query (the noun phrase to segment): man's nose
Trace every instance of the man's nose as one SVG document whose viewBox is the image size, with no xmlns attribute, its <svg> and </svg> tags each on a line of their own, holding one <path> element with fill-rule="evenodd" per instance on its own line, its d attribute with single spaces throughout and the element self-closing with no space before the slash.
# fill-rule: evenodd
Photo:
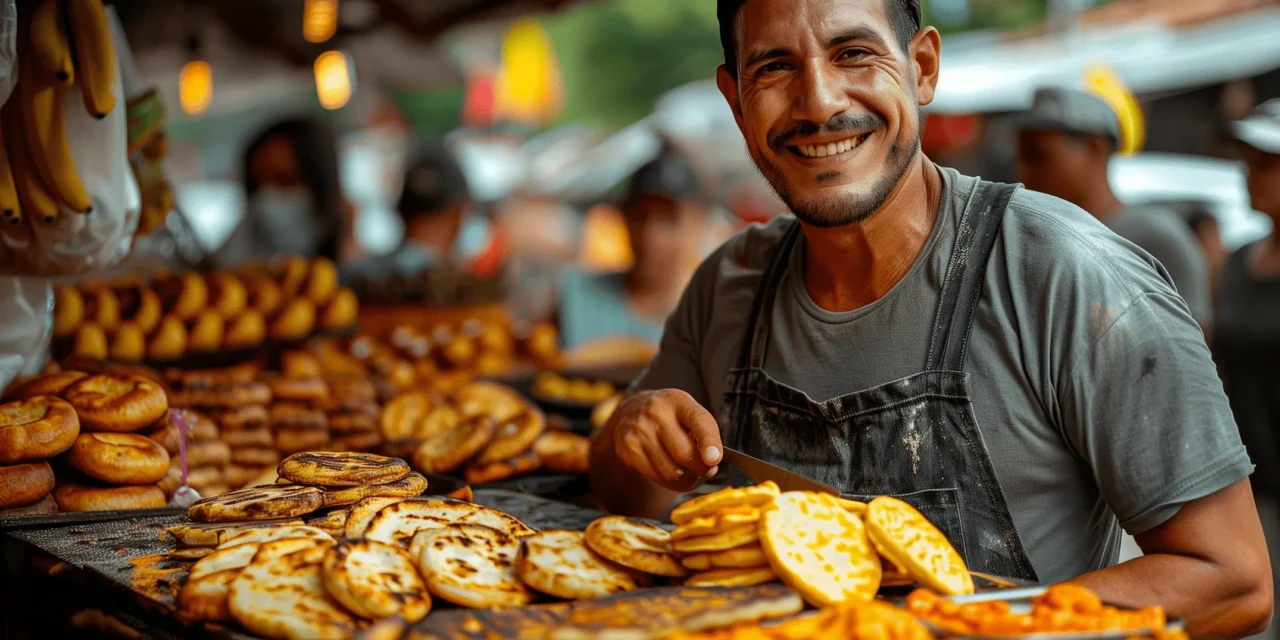
<svg viewBox="0 0 1280 640">
<path fill-rule="evenodd" d="M 843 79 L 839 71 L 822 60 L 808 62 L 802 71 L 800 83 L 800 93 L 793 106 L 792 117 L 797 120 L 808 121 L 821 125 L 826 123 L 836 115 L 846 112 L 851 105 L 847 94 L 843 89 Z"/>
</svg>

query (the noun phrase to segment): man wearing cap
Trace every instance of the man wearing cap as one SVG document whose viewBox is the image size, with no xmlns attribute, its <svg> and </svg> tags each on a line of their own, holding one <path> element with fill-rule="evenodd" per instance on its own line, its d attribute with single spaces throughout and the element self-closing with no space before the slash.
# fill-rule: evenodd
<svg viewBox="0 0 1280 640">
<path fill-rule="evenodd" d="M 1074 580 L 1119 605 L 1164 605 L 1171 615 L 1187 617 L 1192 635 L 1242 636 L 1267 627 L 1273 602 L 1268 557 L 1248 479 L 1252 470 L 1199 326 L 1165 274 L 1086 212 L 1063 200 L 1010 185 L 993 184 L 936 166 L 920 152 L 921 107 L 931 101 L 939 76 L 941 42 L 935 28 L 921 28 L 919 0 L 717 0 L 725 62 L 716 77 L 758 167 L 794 214 L 743 231 L 702 263 L 665 328 L 660 351 L 592 443 L 591 481 L 595 495 L 611 510 L 660 517 L 679 495 L 717 473 L 724 445 L 833 486 L 851 498 L 897 495 L 915 506 L 947 535 L 973 570 L 1042 582 Z M 1146 555 L 1117 565 L 1121 529 L 1133 534 Z"/>
<path fill-rule="evenodd" d="M 621 208 L 626 222 L 634 263 L 625 274 L 598 275 L 575 272 L 564 274 L 559 283 L 558 319 L 563 347 L 571 350 L 594 341 L 626 339 L 657 345 L 662 333 L 663 322 L 675 307 L 688 280 L 689 273 L 685 266 L 702 257 L 697 253 L 706 229 L 707 209 L 695 170 L 681 155 L 668 145 L 663 148 L 658 157 L 643 166 L 632 176 Z"/>
<path fill-rule="evenodd" d="M 1259 467 L 1254 490 L 1273 499 L 1280 498 L 1280 448 L 1277 444 L 1277 427 L 1280 423 L 1280 230 L 1280 98 L 1261 105 L 1247 118 L 1235 124 L 1236 137 L 1242 142 L 1252 208 L 1271 218 L 1273 230 L 1269 236 L 1238 250 L 1228 259 L 1221 278 L 1214 336 L 1214 345 L 1233 410 L 1244 440 Z"/>
<path fill-rule="evenodd" d="M 1143 258 L 1154 257 L 1158 268 L 1164 268 L 1196 319 L 1207 329 L 1211 314 L 1208 267 L 1193 234 L 1176 212 L 1157 205 L 1127 207 L 1116 197 L 1109 183 L 1109 159 L 1121 143 L 1121 128 L 1114 110 L 1098 97 L 1082 91 L 1047 87 L 1036 92 L 1032 109 L 1022 118 L 1018 138 L 1019 180 L 1028 188 L 1062 198 L 1087 211 L 1113 231 L 1146 252 Z"/>
</svg>

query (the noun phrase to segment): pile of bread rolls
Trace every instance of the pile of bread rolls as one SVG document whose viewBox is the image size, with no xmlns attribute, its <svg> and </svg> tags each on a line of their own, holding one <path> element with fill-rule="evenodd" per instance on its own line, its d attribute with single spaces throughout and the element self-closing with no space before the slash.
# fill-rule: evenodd
<svg viewBox="0 0 1280 640">
<path fill-rule="evenodd" d="M 182 485 L 181 449 L 179 443 L 181 431 L 177 424 L 178 420 L 185 420 L 187 471 L 186 484 L 194 489 L 203 497 L 220 495 L 231 490 L 226 481 L 224 470 L 231 461 L 231 448 L 221 440 L 220 430 L 212 419 L 195 411 L 181 410 L 181 415 L 175 415 L 178 411 L 170 412 L 170 418 L 164 428 L 148 435 L 159 442 L 170 455 L 170 471 L 159 485 L 168 498 Z"/>
<path fill-rule="evenodd" d="M 324 449 L 335 451 L 372 451 L 382 444 L 383 439 L 378 427 L 378 417 L 381 407 L 378 400 L 377 387 L 368 374 L 359 372 L 326 372 L 316 356 L 305 350 L 295 350 L 283 354 L 281 360 L 282 378 L 286 380 L 321 381 L 328 393 L 311 402 L 310 407 L 325 414 L 329 440 Z"/>
<path fill-rule="evenodd" d="M 320 257 L 310 261 L 292 256 L 268 265 L 256 265 L 237 272 L 158 274 L 148 282 L 137 278 L 110 283 L 94 282 L 56 287 L 53 335 L 63 354 L 124 362 L 174 362 L 187 355 L 251 348 L 270 340 L 289 342 L 304 340 L 319 330 L 339 330 L 355 325 L 359 305 L 352 290 L 339 287 L 337 269 L 331 261 Z"/>
<path fill-rule="evenodd" d="M 78 371 L 60 371 L 39 376 L 24 382 L 6 394 L 7 403 L 0 406 L 0 465 L 0 507 L 9 515 L 156 508 L 166 505 L 166 496 L 158 484 L 170 470 L 170 456 L 162 444 L 143 433 L 165 433 L 169 408 L 166 392 L 158 381 L 139 375 L 112 373 L 90 374 Z"/>
<path fill-rule="evenodd" d="M 272 404 L 273 394 L 270 386 L 260 379 L 260 372 L 254 366 L 234 366 L 220 369 L 167 371 L 166 377 L 174 388 L 172 396 L 175 406 L 190 409 L 211 419 L 217 430 L 219 442 L 226 451 L 225 461 L 217 472 L 208 469 L 194 479 L 212 489 L 236 489 L 251 481 L 267 469 L 275 466 L 280 460 L 269 421 L 268 407 Z M 212 495 L 191 484 L 205 497 Z"/>
</svg>

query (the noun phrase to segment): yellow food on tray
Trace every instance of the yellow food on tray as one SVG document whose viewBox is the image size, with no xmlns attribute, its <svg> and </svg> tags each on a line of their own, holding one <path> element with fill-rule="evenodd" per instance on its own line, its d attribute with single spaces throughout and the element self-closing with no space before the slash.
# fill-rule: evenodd
<svg viewBox="0 0 1280 640">
<path fill-rule="evenodd" d="M 595 404 L 601 402 L 617 393 L 617 389 L 610 383 L 606 381 L 591 381 L 580 378 L 568 378 L 554 372 L 544 372 L 535 379 L 534 386 L 534 394 L 545 399 L 566 401 L 583 404 Z"/>
<path fill-rule="evenodd" d="M 847 604 L 823 609 L 815 614 L 802 616 L 772 626 L 744 625 L 701 633 L 682 633 L 669 636 L 667 640 L 916 640 L 929 640 L 934 638 L 927 628 L 906 612 L 884 602 L 872 601 Z"/>
<path fill-rule="evenodd" d="M 874 598 L 879 589 L 881 576 L 881 562 L 867 536 L 863 521 L 855 514 L 845 510 L 835 497 L 824 494 L 805 492 L 786 492 L 765 507 L 761 527 L 761 544 L 772 566 L 786 584 L 797 590 L 807 601 L 816 606 L 826 606 Z"/>
<path fill-rule="evenodd" d="M 870 538 L 878 552 L 925 586 L 948 595 L 970 594 L 974 592 L 974 583 L 963 559 L 943 533 L 908 503 L 889 497 L 878 497 L 868 505 L 864 516 Z"/>
<path fill-rule="evenodd" d="M 1150 633 L 1163 634 L 1168 623 L 1162 607 L 1150 607 L 1138 610 L 1123 610 L 1104 604 L 1096 594 L 1086 588 L 1069 584 L 1059 584 L 1051 587 L 1033 600 L 1030 612 L 1016 613 L 1006 602 L 994 601 L 957 604 L 925 589 L 918 589 L 908 596 L 907 609 L 916 616 L 951 634 L 989 636 L 1000 636 L 1063 632 L 1118 632 L 1140 634 Z"/>
</svg>

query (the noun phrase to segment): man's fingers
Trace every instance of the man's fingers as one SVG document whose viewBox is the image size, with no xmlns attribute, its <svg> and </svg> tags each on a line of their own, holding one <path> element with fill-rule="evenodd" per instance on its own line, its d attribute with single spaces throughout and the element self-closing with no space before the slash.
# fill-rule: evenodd
<svg viewBox="0 0 1280 640">
<path fill-rule="evenodd" d="M 682 425 L 693 435 L 701 462 L 708 468 L 717 465 L 722 458 L 722 445 L 718 423 L 708 411 L 686 394 L 686 400 L 679 403 L 676 407 L 676 414 Z"/>
<path fill-rule="evenodd" d="M 697 476 L 685 470 L 672 460 L 661 443 L 655 441 L 647 444 L 646 449 L 648 456 L 648 463 L 658 476 L 650 478 L 668 489 L 676 490 L 697 481 Z"/>
<path fill-rule="evenodd" d="M 658 435 L 668 455 L 679 465 L 694 475 L 704 477 L 709 469 L 708 465 L 704 464 L 698 451 L 698 443 L 692 434 L 673 418 L 671 422 L 659 428 Z"/>
</svg>

